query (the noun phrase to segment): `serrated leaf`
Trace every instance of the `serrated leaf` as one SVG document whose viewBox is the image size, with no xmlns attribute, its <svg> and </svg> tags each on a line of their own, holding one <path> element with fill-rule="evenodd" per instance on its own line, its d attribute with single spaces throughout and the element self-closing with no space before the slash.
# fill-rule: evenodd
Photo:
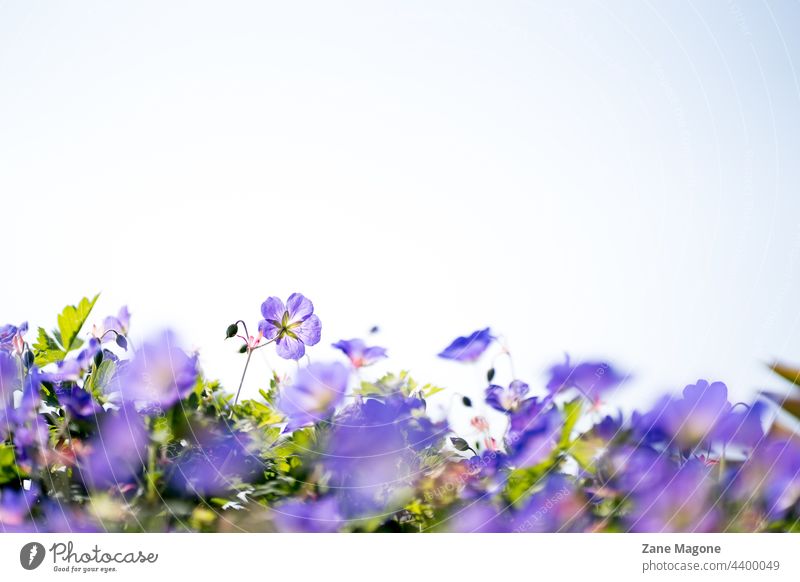
<svg viewBox="0 0 800 582">
<path fill-rule="evenodd" d="M 37 340 L 33 345 L 35 355 L 34 364 L 40 367 L 63 360 L 66 355 L 54 338 L 49 335 L 44 328 L 39 327 Z"/>
<path fill-rule="evenodd" d="M 85 322 L 92 310 L 100 294 L 96 294 L 91 300 L 85 297 L 81 299 L 77 306 L 66 306 L 62 312 L 58 317 L 58 324 L 60 341 L 63 348 L 66 352 L 76 349 L 80 346 L 80 340 L 76 341 L 79 333 Z"/>
</svg>

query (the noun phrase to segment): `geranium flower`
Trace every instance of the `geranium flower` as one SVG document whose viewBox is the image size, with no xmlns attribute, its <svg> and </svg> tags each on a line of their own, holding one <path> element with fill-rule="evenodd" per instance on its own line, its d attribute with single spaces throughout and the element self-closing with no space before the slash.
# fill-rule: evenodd
<svg viewBox="0 0 800 582">
<path fill-rule="evenodd" d="M 123 399 L 131 403 L 142 403 L 147 406 L 153 406 L 167 408 L 189 395 L 195 385 L 199 373 L 196 355 L 189 355 L 179 348 L 174 334 L 167 330 L 151 341 L 143 344 L 123 373 L 121 379 L 121 390 Z"/>
<path fill-rule="evenodd" d="M 343 401 L 347 387 L 349 371 L 342 363 L 328 364 L 314 363 L 301 370 L 293 383 L 283 390 L 277 404 L 278 409 L 289 418 L 285 431 L 290 431 L 314 422 L 328 418 L 332 413 L 337 405 Z"/>
<path fill-rule="evenodd" d="M 642 533 L 647 532 L 670 533 L 686 532 L 699 533 L 715 531 L 719 523 L 720 514 L 714 488 L 716 482 L 709 467 L 700 461 L 693 459 L 688 461 L 673 473 L 654 483 L 652 487 L 639 489 L 633 497 L 633 509 L 626 518 L 630 531 Z"/>
<path fill-rule="evenodd" d="M 509 413 L 514 412 L 518 410 L 522 402 L 524 397 L 529 392 L 529 385 L 519 380 L 515 380 L 510 383 L 508 389 L 497 385 L 490 385 L 486 390 L 485 402 L 497 411 Z"/>
<path fill-rule="evenodd" d="M 346 523 L 339 513 L 337 501 L 334 497 L 326 497 L 318 500 L 298 501 L 289 501 L 275 507 L 272 513 L 273 519 L 279 531 L 286 533 L 334 533 L 340 530 Z"/>
<path fill-rule="evenodd" d="M 199 435 L 199 444 L 183 452 L 176 460 L 167 479 L 170 488 L 179 493 L 203 496 L 220 495 L 228 491 L 237 483 L 246 479 L 262 464 L 248 450 L 253 438 L 246 433 L 233 432 L 220 435 L 204 434 Z"/>
<path fill-rule="evenodd" d="M 265 339 L 276 342 L 276 350 L 279 356 L 285 359 L 299 360 L 305 353 L 305 345 L 312 346 L 319 342 L 321 335 L 321 323 L 318 317 L 313 313 L 314 309 L 312 302 L 299 293 L 292 293 L 285 304 L 278 297 L 270 297 L 261 305 L 261 311 L 264 318 L 259 324 L 259 330 Z"/>
<path fill-rule="evenodd" d="M 568 355 L 563 363 L 552 366 L 549 370 L 550 378 L 546 387 L 553 394 L 573 388 L 578 390 L 593 402 L 597 402 L 601 394 L 617 387 L 625 380 L 625 376 L 616 371 L 610 364 L 603 362 L 583 362 L 572 366 Z"/>
<path fill-rule="evenodd" d="M 470 335 L 457 338 L 441 352 L 437 355 L 442 358 L 459 361 L 470 362 L 476 361 L 486 350 L 495 338 L 491 334 L 490 327 L 485 329 L 472 332 Z"/>
<path fill-rule="evenodd" d="M 79 474 L 86 486 L 92 489 L 101 489 L 111 487 L 122 488 L 133 480 L 142 470 L 147 461 L 147 453 L 148 435 L 141 415 L 131 407 L 127 406 L 115 413 L 109 413 L 100 424 L 99 431 L 87 446 L 85 454 L 81 460 Z"/>
<path fill-rule="evenodd" d="M 25 322 L 18 326 L 7 324 L 0 327 L 0 351 L 10 352 L 14 351 L 18 354 L 22 354 L 23 342 L 23 336 L 28 332 L 28 323 Z"/>
<path fill-rule="evenodd" d="M 94 400 L 90 392 L 80 387 L 74 387 L 62 390 L 57 390 L 56 394 L 60 403 L 67 411 L 71 417 L 80 419 L 91 418 L 103 411 L 102 407 Z"/>
<path fill-rule="evenodd" d="M 378 346 L 372 346 L 368 347 L 364 341 L 360 339 L 352 339 L 350 340 L 341 340 L 333 344 L 332 347 L 339 349 L 348 357 L 355 368 L 359 368 L 370 365 L 383 358 L 387 357 L 386 349 Z"/>
</svg>

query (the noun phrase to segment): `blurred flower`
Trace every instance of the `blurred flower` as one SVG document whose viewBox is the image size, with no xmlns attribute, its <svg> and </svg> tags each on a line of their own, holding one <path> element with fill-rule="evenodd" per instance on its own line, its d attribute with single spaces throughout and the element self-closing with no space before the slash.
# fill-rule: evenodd
<svg viewBox="0 0 800 582">
<path fill-rule="evenodd" d="M 668 533 L 672 532 L 699 533 L 714 531 L 719 524 L 720 512 L 716 505 L 716 498 L 714 490 L 715 480 L 712 476 L 711 469 L 698 460 L 690 460 L 671 474 L 653 483 L 651 487 L 638 489 L 633 498 L 633 508 L 626 518 L 629 531 L 643 533 Z"/>
<path fill-rule="evenodd" d="M 103 343 L 116 340 L 116 334 L 107 332 L 114 331 L 123 336 L 127 336 L 130 325 L 130 314 L 127 306 L 123 306 L 119 311 L 117 316 L 109 316 L 104 319 L 101 327 L 94 326 L 93 335 L 98 339 L 102 339 Z"/>
<path fill-rule="evenodd" d="M 437 356 L 446 359 L 468 362 L 476 361 L 485 351 L 494 339 L 489 328 L 476 331 L 467 336 L 458 337 Z"/>
<path fill-rule="evenodd" d="M 60 403 L 67 411 L 72 418 L 83 419 L 93 417 L 99 413 L 103 412 L 103 408 L 95 401 L 91 393 L 83 388 L 74 386 L 68 389 L 57 390 L 56 395 Z"/>
<path fill-rule="evenodd" d="M 328 418 L 333 412 L 336 406 L 343 401 L 347 387 L 349 371 L 342 363 L 328 364 L 314 363 L 301 370 L 292 384 L 283 389 L 277 404 L 278 409 L 289 418 L 289 422 L 285 430 L 289 431 L 308 424 Z"/>
<path fill-rule="evenodd" d="M 486 390 L 485 400 L 488 405 L 497 410 L 503 412 L 515 412 L 520 406 L 524 397 L 529 392 L 529 385 L 519 380 L 513 380 L 507 388 L 495 385 L 490 385 Z"/>
<path fill-rule="evenodd" d="M 704 380 L 698 380 L 696 384 L 685 386 L 682 398 L 665 397 L 658 401 L 651 411 L 644 414 L 634 413 L 632 420 L 635 433 L 646 443 L 663 443 L 676 446 L 682 450 L 690 450 L 699 445 L 708 445 L 724 436 L 735 438 L 735 431 L 731 432 L 744 418 L 727 419 L 732 407 L 727 399 L 727 386 L 720 382 L 709 383 Z M 752 437 L 754 417 L 751 417 L 745 427 Z"/>
<path fill-rule="evenodd" d="M 800 501 L 800 444 L 794 440 L 769 440 L 761 443 L 734 474 L 731 485 L 731 495 L 741 502 L 748 504 L 757 504 L 769 518 L 774 519 L 781 517 L 790 509 L 797 506 Z"/>
<path fill-rule="evenodd" d="M 547 477 L 543 488 L 532 495 L 523 508 L 514 516 L 513 525 L 513 531 L 521 533 L 581 532 L 585 530 L 590 521 L 587 512 L 587 500 L 577 492 L 572 481 L 563 475 L 558 474 Z"/>
<path fill-rule="evenodd" d="M 764 439 L 763 417 L 767 409 L 765 403 L 759 401 L 749 406 L 745 406 L 741 408 L 735 407 L 715 425 L 713 440 L 720 443 L 736 445 L 752 450 Z"/>
<path fill-rule="evenodd" d="M 237 484 L 253 474 L 260 464 L 257 458 L 248 451 L 252 438 L 245 433 L 229 433 L 221 435 L 201 434 L 199 444 L 183 452 L 174 462 L 168 478 L 169 487 L 178 493 L 205 496 L 223 494 Z"/>
<path fill-rule="evenodd" d="M 615 389 L 625 380 L 625 376 L 616 371 L 610 364 L 602 362 L 583 362 L 573 366 L 567 356 L 564 363 L 554 365 L 549 370 L 550 378 L 546 387 L 552 394 L 574 388 L 593 402 L 598 401 L 602 393 Z"/>
<path fill-rule="evenodd" d="M 374 516 L 400 509 L 411 491 L 410 486 L 416 464 L 419 458 L 415 450 L 420 448 L 420 436 L 408 431 L 410 423 L 414 420 L 413 410 L 422 403 L 417 399 L 392 398 L 385 402 L 373 398 L 351 408 L 341 418 L 337 418 L 327 443 L 323 465 L 331 473 L 330 484 L 338 501 L 343 516 L 351 519 Z"/>
<path fill-rule="evenodd" d="M 542 462 L 548 458 L 556 447 L 560 438 L 563 425 L 563 418 L 561 412 L 556 407 L 551 407 L 531 418 L 523 430 L 511 433 L 507 440 L 510 462 L 518 468 L 532 467 Z"/>
<path fill-rule="evenodd" d="M 290 501 L 279 505 L 274 508 L 272 513 L 273 519 L 279 531 L 286 533 L 333 533 L 341 530 L 346 523 L 339 513 L 337 501 L 333 496 L 317 500 L 299 501 Z"/>
<path fill-rule="evenodd" d="M 443 531 L 455 533 L 502 533 L 510 531 L 508 510 L 496 506 L 489 501 L 477 500 L 466 505 L 454 507 L 447 519 L 440 526 Z"/>
<path fill-rule="evenodd" d="M 38 496 L 36 490 L 13 489 L 9 487 L 0 489 L 0 530 L 5 531 L 15 531 L 16 527 L 21 526 L 30 518 Z"/>
<path fill-rule="evenodd" d="M 359 368 L 370 365 L 383 358 L 387 357 L 385 348 L 374 346 L 368 347 L 364 341 L 360 339 L 353 339 L 349 340 L 341 340 L 333 344 L 332 347 L 339 349 L 348 357 L 355 368 Z"/>
<path fill-rule="evenodd" d="M 261 311 L 264 318 L 259 324 L 259 331 L 268 340 L 275 340 L 277 354 L 284 359 L 299 360 L 305 353 L 305 345 L 312 346 L 319 342 L 321 335 L 321 323 L 318 317 L 313 314 L 314 308 L 312 302 L 299 293 L 294 293 L 287 299 L 286 307 L 278 297 L 270 297 L 261 305 Z"/>
<path fill-rule="evenodd" d="M 88 444 L 80 462 L 79 476 L 89 489 L 102 489 L 112 487 L 122 490 L 140 474 L 147 460 L 148 435 L 141 415 L 129 405 L 113 413 L 107 413 L 100 424 L 99 431 Z"/>
<path fill-rule="evenodd" d="M 120 380 L 123 399 L 130 403 L 142 403 L 148 406 L 168 408 L 189 395 L 194 387 L 199 376 L 197 355 L 189 356 L 177 346 L 175 335 L 167 330 L 151 341 L 142 345 L 122 374 Z"/>
<path fill-rule="evenodd" d="M 13 405 L 13 392 L 21 388 L 21 375 L 22 371 L 18 359 L 4 351 L 0 351 L 0 412 L 6 407 Z"/>
<path fill-rule="evenodd" d="M 28 332 L 28 324 L 25 322 L 18 326 L 7 324 L 0 327 L 0 351 L 5 352 L 14 352 L 18 355 L 22 353 L 23 349 L 23 336 Z"/>
</svg>

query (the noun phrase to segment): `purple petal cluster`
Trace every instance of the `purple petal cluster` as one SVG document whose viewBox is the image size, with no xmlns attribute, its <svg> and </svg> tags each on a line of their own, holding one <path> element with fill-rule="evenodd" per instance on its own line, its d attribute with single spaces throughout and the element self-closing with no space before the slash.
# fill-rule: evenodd
<svg viewBox="0 0 800 582">
<path fill-rule="evenodd" d="M 261 305 L 261 311 L 263 318 L 259 324 L 259 330 L 263 337 L 276 343 L 276 350 L 279 356 L 285 359 L 299 360 L 305 353 L 305 347 L 315 345 L 320 341 L 321 333 L 321 323 L 319 319 L 314 313 L 313 303 L 300 293 L 292 293 L 285 304 L 277 297 L 270 297 Z"/>
</svg>

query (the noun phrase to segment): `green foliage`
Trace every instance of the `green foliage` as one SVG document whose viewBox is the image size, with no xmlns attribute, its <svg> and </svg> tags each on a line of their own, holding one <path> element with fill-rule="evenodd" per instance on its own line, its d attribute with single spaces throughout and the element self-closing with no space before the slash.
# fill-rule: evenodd
<svg viewBox="0 0 800 582">
<path fill-rule="evenodd" d="M 98 293 L 91 300 L 85 297 L 75 306 L 67 305 L 57 317 L 58 329 L 54 331 L 52 337 L 44 328 L 39 327 L 36 341 L 33 345 L 35 356 L 35 364 L 40 367 L 63 360 L 70 351 L 78 349 L 83 345 L 83 341 L 78 336 L 99 297 Z"/>
</svg>

